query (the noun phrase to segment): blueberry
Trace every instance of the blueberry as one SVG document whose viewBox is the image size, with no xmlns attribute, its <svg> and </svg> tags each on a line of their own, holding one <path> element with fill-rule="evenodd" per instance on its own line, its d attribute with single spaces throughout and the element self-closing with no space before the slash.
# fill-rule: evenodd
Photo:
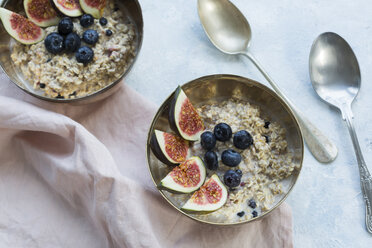
<svg viewBox="0 0 372 248">
<path fill-rule="evenodd" d="M 217 170 L 218 166 L 218 159 L 217 154 L 213 151 L 207 151 L 204 156 L 204 162 L 205 162 L 208 169 L 213 170 Z"/>
<path fill-rule="evenodd" d="M 98 34 L 96 30 L 89 29 L 87 30 L 83 33 L 83 41 L 87 43 L 88 44 L 94 45 L 98 40 Z"/>
<path fill-rule="evenodd" d="M 85 27 L 89 27 L 90 26 L 94 23 L 94 19 L 92 15 L 88 14 L 85 14 L 81 17 L 80 22 L 81 26 Z"/>
<path fill-rule="evenodd" d="M 231 167 L 236 167 L 241 161 L 241 155 L 237 152 L 232 149 L 228 149 L 222 152 L 221 159 L 224 164 Z"/>
<path fill-rule="evenodd" d="M 252 213 L 252 215 L 253 217 L 257 217 L 258 214 L 257 211 L 254 210 Z"/>
<path fill-rule="evenodd" d="M 214 134 L 217 140 L 225 142 L 223 141 L 225 141 L 229 140 L 232 136 L 232 132 L 231 128 L 228 124 L 224 123 L 220 123 L 216 125 L 214 129 Z"/>
<path fill-rule="evenodd" d="M 201 145 L 204 149 L 208 150 L 212 150 L 215 147 L 216 143 L 216 138 L 212 132 L 208 131 L 202 133 L 201 138 Z"/>
<path fill-rule="evenodd" d="M 114 33 L 112 31 L 108 29 L 107 31 L 106 29 L 106 36 L 110 36 Z"/>
<path fill-rule="evenodd" d="M 62 36 L 56 32 L 52 32 L 54 33 L 51 33 L 45 38 L 44 43 L 46 48 L 50 53 L 57 54 L 63 51 L 64 47 L 63 36 Z"/>
<path fill-rule="evenodd" d="M 58 32 L 63 35 L 66 35 L 72 32 L 73 30 L 73 23 L 71 18 L 69 17 L 65 17 L 61 19 L 58 25 Z"/>
<path fill-rule="evenodd" d="M 101 26 L 103 26 L 107 25 L 108 22 L 106 18 L 103 17 L 99 19 L 99 24 L 100 22 Z"/>
<path fill-rule="evenodd" d="M 40 82 L 39 87 L 42 89 L 46 87 L 46 84 L 42 83 L 41 84 Z"/>
<path fill-rule="evenodd" d="M 248 203 L 248 206 L 254 209 L 257 207 L 256 202 L 255 203 L 254 199 L 250 199 Z"/>
<path fill-rule="evenodd" d="M 79 35 L 75 33 L 71 33 L 69 34 L 68 34 L 64 42 L 65 50 L 69 52 L 74 52 L 80 47 L 81 43 L 81 41 Z"/>
<path fill-rule="evenodd" d="M 263 135 L 265 138 L 266 143 L 269 143 L 270 141 L 269 136 L 265 135 Z"/>
<path fill-rule="evenodd" d="M 233 170 L 229 170 L 225 172 L 224 177 L 224 181 L 225 185 L 229 187 L 229 188 L 233 188 L 239 186 L 240 184 L 241 179 L 240 175 Z"/>
<path fill-rule="evenodd" d="M 236 214 L 240 217 L 243 217 L 245 214 L 245 212 L 243 211 L 239 212 Z"/>
<path fill-rule="evenodd" d="M 253 139 L 251 135 L 251 134 L 244 130 L 241 130 L 234 134 L 233 140 L 234 146 L 240 149 L 245 149 L 249 147 L 249 146 L 253 144 Z"/>
<path fill-rule="evenodd" d="M 242 171 L 239 169 L 238 169 L 234 171 L 238 174 L 239 174 L 240 177 L 242 177 Z"/>
<path fill-rule="evenodd" d="M 264 128 L 269 128 L 270 122 L 269 121 L 265 121 Z"/>
<path fill-rule="evenodd" d="M 78 49 L 75 55 L 78 62 L 81 63 L 86 64 L 93 60 L 94 54 L 93 50 L 90 48 L 86 46 L 83 46 Z"/>
</svg>

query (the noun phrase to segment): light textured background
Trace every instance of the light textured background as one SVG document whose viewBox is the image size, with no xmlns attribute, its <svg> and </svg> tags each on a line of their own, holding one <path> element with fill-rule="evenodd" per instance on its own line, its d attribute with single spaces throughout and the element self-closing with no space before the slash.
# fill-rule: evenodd
<svg viewBox="0 0 372 248">
<path fill-rule="evenodd" d="M 362 75 L 362 88 L 353 106 L 356 129 L 367 164 L 372 172 L 372 116 L 371 111 L 372 73 L 370 69 L 372 65 L 372 2 L 368 0 L 340 0 L 328 1 L 284 0 L 280 1 L 268 0 L 255 1 L 247 0 L 233 0 L 249 20 L 253 33 L 253 41 L 250 49 L 287 95 L 309 119 L 335 141 L 339 149 L 338 159 L 329 165 L 319 164 L 306 149 L 303 170 L 296 186 L 287 201 L 292 206 L 294 219 L 294 239 L 295 247 L 372 247 L 372 236 L 366 232 L 364 222 L 364 204 L 362 199 L 355 156 L 347 129 L 338 112 L 319 100 L 310 83 L 308 71 L 308 58 L 312 42 L 321 32 L 330 31 L 338 33 L 348 41 L 358 58 Z M 204 75 L 224 73 L 235 74 L 251 78 L 269 85 L 249 61 L 242 57 L 228 56 L 214 48 L 205 35 L 198 18 L 196 6 L 196 1 L 173 0 L 163 1 L 141 0 L 145 22 L 144 41 L 141 53 L 135 66 L 126 81 L 129 85 L 159 105 L 178 85 Z"/>
</svg>

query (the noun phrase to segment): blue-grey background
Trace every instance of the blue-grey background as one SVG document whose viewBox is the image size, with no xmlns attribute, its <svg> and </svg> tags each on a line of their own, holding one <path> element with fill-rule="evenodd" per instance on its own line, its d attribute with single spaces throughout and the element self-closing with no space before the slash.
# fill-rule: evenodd
<svg viewBox="0 0 372 248">
<path fill-rule="evenodd" d="M 308 118 L 329 136 L 339 147 L 339 156 L 333 163 L 326 165 L 318 163 L 306 149 L 303 170 L 296 186 L 287 201 L 292 206 L 294 227 L 294 247 L 372 247 L 372 236 L 366 232 L 364 221 L 365 207 L 362 199 L 357 166 L 354 152 L 347 129 L 338 112 L 321 101 L 312 89 L 308 71 L 308 58 L 312 42 L 321 32 L 332 31 L 338 33 L 348 41 L 358 58 L 362 75 L 362 88 L 353 106 L 355 118 L 355 126 L 368 167 L 372 170 L 372 96 L 372 44 L 372 2 L 368 0 L 340 0 L 328 1 L 284 0 L 280 1 L 268 0 L 255 1 L 251 0 L 232 0 L 241 10 L 250 22 L 253 33 L 251 50 L 265 68 L 286 94 Z M 196 1 L 174 0 L 160 1 L 140 0 L 143 10 L 145 26 L 143 47 L 135 66 L 125 82 L 155 103 L 160 104 L 178 85 L 204 75 L 225 73 L 241 75 L 268 84 L 252 64 L 245 58 L 223 54 L 213 47 L 204 33 L 197 14 Z"/>
</svg>

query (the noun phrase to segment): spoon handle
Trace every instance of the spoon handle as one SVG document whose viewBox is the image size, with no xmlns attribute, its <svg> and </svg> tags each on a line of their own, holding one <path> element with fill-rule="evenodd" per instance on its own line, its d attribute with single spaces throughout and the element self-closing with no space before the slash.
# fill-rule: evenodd
<svg viewBox="0 0 372 248">
<path fill-rule="evenodd" d="M 315 158 L 319 161 L 323 163 L 327 163 L 333 161 L 336 157 L 338 152 L 336 146 L 314 125 L 299 111 L 289 99 L 285 96 L 277 85 L 251 53 L 247 52 L 241 54 L 250 59 L 271 85 L 272 87 L 278 94 L 291 108 L 297 117 L 303 132 L 304 139 L 309 149 Z"/>
<path fill-rule="evenodd" d="M 359 169 L 361 188 L 366 207 L 366 227 L 368 232 L 372 234 L 372 178 L 370 172 L 369 172 L 363 157 L 359 144 L 352 120 L 353 116 L 350 106 L 344 105 L 342 111 L 343 117 L 347 124 L 351 137 L 354 148 L 356 155 Z"/>
</svg>

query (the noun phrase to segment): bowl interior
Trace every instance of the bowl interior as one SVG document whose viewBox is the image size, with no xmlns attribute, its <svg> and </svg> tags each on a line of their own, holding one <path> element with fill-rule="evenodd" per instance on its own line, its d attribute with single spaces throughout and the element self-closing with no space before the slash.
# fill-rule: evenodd
<svg viewBox="0 0 372 248">
<path fill-rule="evenodd" d="M 298 167 L 284 183 L 284 190 L 285 194 L 276 201 L 272 209 L 256 218 L 246 221 L 237 223 L 243 223 L 258 219 L 269 213 L 283 202 L 294 185 L 297 179 L 302 166 L 304 146 L 303 145 L 302 135 L 297 121 L 288 106 L 271 90 L 262 84 L 246 78 L 230 75 L 213 75 L 200 78 L 185 84 L 182 88 L 194 106 L 200 106 L 206 103 L 215 103 L 232 98 L 242 100 L 259 106 L 264 115 L 277 122 L 286 130 L 286 139 L 288 143 L 288 148 L 294 153 L 294 162 Z M 147 143 L 147 155 L 149 167 L 154 183 L 158 185 L 163 178 L 172 168 L 160 162 L 153 154 L 149 146 L 150 139 L 154 129 L 171 132 L 168 122 L 168 106 L 173 96 L 173 93 L 162 105 L 156 114 L 150 128 Z M 164 196 L 167 201 L 184 214 L 196 220 L 212 224 L 227 224 L 222 220 L 208 220 L 200 219 L 198 214 L 190 214 L 183 212 L 180 208 L 185 202 L 185 197 L 180 195 L 171 194 L 161 189 L 160 193 Z"/>
<path fill-rule="evenodd" d="M 51 98 L 43 95 L 43 91 L 33 89 L 32 84 L 28 83 L 20 71 L 15 65 L 10 57 L 12 48 L 16 42 L 6 31 L 2 25 L 0 25 L 0 65 L 11 81 L 23 90 L 36 97 L 45 100 L 55 102 L 74 102 L 89 99 L 90 103 L 92 98 L 96 99 L 96 96 L 107 91 L 118 83 L 131 69 L 138 55 L 142 44 L 143 34 L 143 21 L 141 8 L 137 0 L 115 0 L 114 2 L 118 5 L 121 11 L 123 11 L 128 21 L 134 24 L 136 34 L 135 47 L 135 56 L 130 66 L 113 82 L 112 82 L 103 88 L 97 91 L 85 96 L 72 99 L 61 99 Z M 13 0 L 4 0 L 1 6 L 14 12 L 21 14 L 25 16 L 23 1 Z M 109 94 L 102 94 L 106 96 Z"/>
</svg>

